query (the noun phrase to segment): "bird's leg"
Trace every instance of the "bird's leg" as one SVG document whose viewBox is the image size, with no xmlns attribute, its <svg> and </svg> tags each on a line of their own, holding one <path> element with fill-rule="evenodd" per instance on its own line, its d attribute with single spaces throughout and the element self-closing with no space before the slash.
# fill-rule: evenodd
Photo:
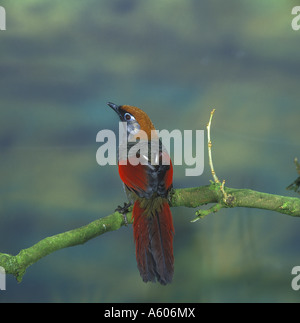
<svg viewBox="0 0 300 323">
<path fill-rule="evenodd" d="M 130 208 L 132 204 L 131 202 L 125 203 L 127 202 L 124 202 L 124 206 L 123 207 L 119 205 L 115 210 L 117 212 L 121 213 L 124 219 L 125 224 L 127 227 L 128 223 L 126 214 L 129 212 L 129 208 Z"/>
</svg>

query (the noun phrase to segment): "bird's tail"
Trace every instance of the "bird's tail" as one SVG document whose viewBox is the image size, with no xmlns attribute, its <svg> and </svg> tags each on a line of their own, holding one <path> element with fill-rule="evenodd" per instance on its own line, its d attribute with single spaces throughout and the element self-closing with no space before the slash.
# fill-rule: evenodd
<svg viewBox="0 0 300 323">
<path fill-rule="evenodd" d="M 171 283 L 173 275 L 174 269 L 173 242 L 174 229 L 173 224 L 171 211 L 167 199 L 157 198 L 155 202 L 152 201 L 150 207 L 142 202 L 138 200 L 134 203 L 133 212 L 134 223 L 133 221 L 134 238 L 136 247 L 136 258 L 139 271 L 144 282 L 152 281 L 153 282 L 157 281 L 163 285 Z"/>
</svg>

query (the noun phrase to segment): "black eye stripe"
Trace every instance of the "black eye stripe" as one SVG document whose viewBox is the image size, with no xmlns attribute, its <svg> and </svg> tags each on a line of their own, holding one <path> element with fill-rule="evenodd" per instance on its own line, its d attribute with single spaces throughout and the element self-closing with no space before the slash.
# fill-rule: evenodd
<svg viewBox="0 0 300 323">
<path fill-rule="evenodd" d="M 125 110 L 120 106 L 119 105 L 118 112 L 119 116 L 122 122 L 123 121 L 128 121 L 136 119 L 130 114 L 130 113 Z"/>
</svg>

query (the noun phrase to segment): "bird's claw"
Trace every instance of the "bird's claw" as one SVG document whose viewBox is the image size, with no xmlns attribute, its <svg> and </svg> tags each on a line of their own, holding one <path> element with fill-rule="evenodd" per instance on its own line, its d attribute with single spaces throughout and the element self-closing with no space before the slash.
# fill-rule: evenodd
<svg viewBox="0 0 300 323">
<path fill-rule="evenodd" d="M 125 224 L 127 227 L 128 223 L 127 217 L 126 215 L 129 211 L 129 209 L 131 205 L 130 201 L 129 203 L 124 203 L 124 206 L 123 207 L 119 205 L 115 210 L 117 212 L 121 213 L 124 219 Z"/>
</svg>

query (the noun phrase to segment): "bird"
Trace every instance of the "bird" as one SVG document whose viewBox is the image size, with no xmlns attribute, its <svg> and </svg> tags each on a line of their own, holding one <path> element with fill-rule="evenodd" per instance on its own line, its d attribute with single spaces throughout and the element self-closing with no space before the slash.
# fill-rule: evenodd
<svg viewBox="0 0 300 323">
<path fill-rule="evenodd" d="M 130 203 L 125 203 L 123 208 L 119 207 L 117 210 L 125 215 L 128 210 L 129 206 L 133 205 L 132 213 L 133 225 L 133 231 L 136 253 L 137 266 L 144 282 L 158 282 L 163 285 L 171 283 L 173 278 L 174 270 L 173 237 L 175 232 L 169 202 L 170 193 L 173 186 L 173 167 L 171 159 L 168 153 L 164 148 L 159 140 L 154 126 L 148 115 L 141 109 L 134 106 L 126 105 L 117 105 L 108 101 L 107 105 L 113 109 L 119 117 L 120 121 L 126 125 L 126 134 L 125 138 L 127 157 L 120 153 L 121 147 L 119 143 L 119 154 L 118 167 L 119 175 L 124 185 L 125 191 Z M 139 140 L 141 150 L 137 151 L 132 150 L 138 139 Z M 130 154 L 130 150 L 135 151 Z"/>
</svg>

